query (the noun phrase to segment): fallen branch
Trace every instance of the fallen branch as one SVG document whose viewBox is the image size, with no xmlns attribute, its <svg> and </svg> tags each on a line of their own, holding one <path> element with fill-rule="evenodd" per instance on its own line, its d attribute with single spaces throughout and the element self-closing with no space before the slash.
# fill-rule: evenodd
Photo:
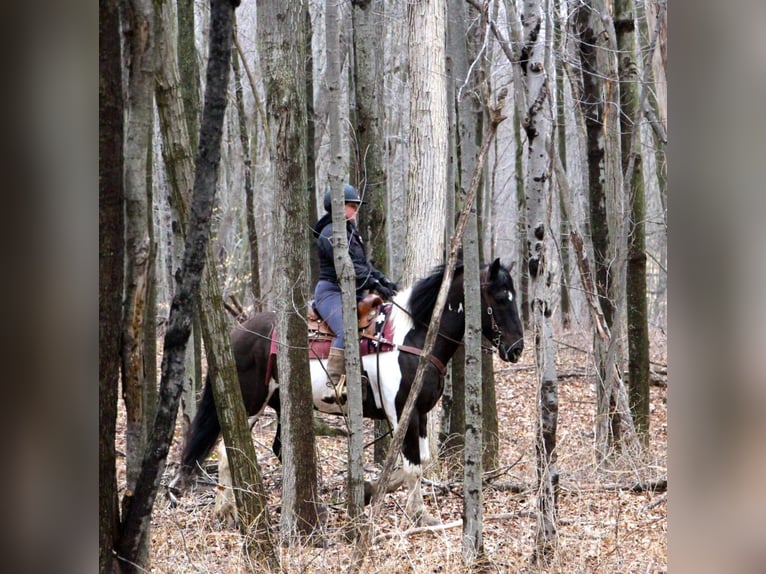
<svg viewBox="0 0 766 574">
<path fill-rule="evenodd" d="M 652 492 L 667 492 L 667 479 L 660 479 L 656 481 L 643 482 L 628 484 L 613 483 L 589 487 L 583 487 L 575 488 L 561 486 L 562 495 L 568 492 L 577 492 L 575 493 L 590 492 L 617 491 L 628 491 L 633 493 Z"/>
<path fill-rule="evenodd" d="M 405 537 L 426 532 L 438 532 L 457 527 L 462 526 L 463 522 L 461 519 L 437 525 L 429 526 L 414 527 L 404 531 L 395 531 L 379 534 L 372 539 L 372 545 L 384 540 L 397 537 Z M 505 520 L 514 518 L 529 517 L 535 517 L 537 514 L 530 511 L 524 511 L 515 513 L 504 513 L 488 515 L 483 516 L 485 521 L 498 520 Z"/>
</svg>

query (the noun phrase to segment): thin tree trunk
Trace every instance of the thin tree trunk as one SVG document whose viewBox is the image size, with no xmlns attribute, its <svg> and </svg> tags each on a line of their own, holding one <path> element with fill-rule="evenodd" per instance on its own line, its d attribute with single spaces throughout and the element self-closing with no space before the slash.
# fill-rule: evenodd
<svg viewBox="0 0 766 574">
<path fill-rule="evenodd" d="M 464 207 L 459 216 L 451 242 L 441 286 L 424 342 L 417 370 L 407 399 L 402 409 L 397 429 L 392 438 L 392 444 L 371 499 L 369 514 L 369 524 L 375 525 L 375 516 L 379 512 L 384 493 L 386 493 L 395 462 L 398 458 L 416 400 L 422 388 L 423 378 L 438 332 L 438 328 L 452 281 L 460 247 L 465 231 L 469 211 L 473 206 L 479 184 L 479 175 L 490 145 L 497 131 L 497 126 L 506 118 L 502 114 L 506 94 L 501 92 L 495 107 L 489 110 L 490 118 L 488 130 L 477 161 L 477 166 Z M 372 527 L 368 529 L 356 549 L 353 563 L 354 567 L 351 571 L 356 572 L 361 565 L 363 558 L 369 549 L 372 538 Z"/>
<path fill-rule="evenodd" d="M 643 116 L 640 109 L 639 82 L 640 61 L 637 60 L 635 22 L 632 0 L 618 0 L 615 4 L 615 28 L 617 32 L 617 47 L 621 54 L 619 62 L 622 151 L 622 168 L 626 186 L 626 199 L 629 203 L 630 216 L 628 220 L 628 254 L 626 288 L 628 343 L 629 356 L 628 365 L 628 386 L 631 411 L 638 436 L 644 445 L 648 445 L 649 431 L 649 346 L 646 286 L 645 215 L 644 183 L 642 174 L 640 121 Z"/>
<path fill-rule="evenodd" d="M 150 248 L 148 232 L 148 191 L 146 183 L 148 148 L 151 144 L 151 131 L 153 114 L 154 24 L 152 4 L 147 0 L 130 0 L 126 14 L 128 19 L 124 26 L 127 52 L 128 88 L 125 154 L 125 228 L 126 252 L 125 296 L 123 312 L 122 357 L 122 386 L 126 412 L 126 471 L 127 493 L 123 500 L 124 513 L 135 488 L 147 438 L 146 432 L 147 416 L 144 394 L 144 356 L 143 331 L 146 302 Z M 141 549 L 132 556 L 137 567 L 148 567 L 148 536 L 142 543 Z"/>
<path fill-rule="evenodd" d="M 99 573 L 117 573 L 118 567 L 113 553 L 119 533 L 120 518 L 117 488 L 115 443 L 122 326 L 122 299 L 124 276 L 123 104 L 118 4 L 111 0 L 100 0 L 99 5 L 99 271 Z"/>
<path fill-rule="evenodd" d="M 465 359 L 465 441 L 464 461 L 462 552 L 464 564 L 469 565 L 480 559 L 484 552 L 483 543 L 483 501 L 482 478 L 483 469 L 482 370 L 481 350 L 482 336 L 481 323 L 482 305 L 479 274 L 479 265 L 478 225 L 476 209 L 471 209 L 468 213 L 465 235 L 463 242 L 465 305 L 465 333 L 464 337 Z"/>
<path fill-rule="evenodd" d="M 348 488 L 347 511 L 351 522 L 350 529 L 352 538 L 358 538 L 363 528 L 362 522 L 364 502 L 363 436 L 362 403 L 359 347 L 354 342 L 358 340 L 356 314 L 355 275 L 349 254 L 344 211 L 344 168 L 341 149 L 340 102 L 340 68 L 339 13 L 337 4 L 329 3 L 326 7 L 327 76 L 328 96 L 327 101 L 330 141 L 330 165 L 328 171 L 332 200 L 333 247 L 335 269 L 341 285 L 345 347 L 345 368 L 348 397 Z"/>
<path fill-rule="evenodd" d="M 251 147 L 241 78 L 240 65 L 241 54 L 238 49 L 238 53 L 233 56 L 232 61 L 234 76 L 236 104 L 240 142 L 244 159 L 245 203 L 248 242 L 250 262 L 250 279 L 249 284 L 254 303 L 254 311 L 261 311 L 261 289 L 258 238 L 255 221 Z M 237 33 L 235 27 L 235 42 L 237 42 Z"/>
<path fill-rule="evenodd" d="M 178 26 L 177 55 L 181 95 L 183 102 L 183 114 L 186 123 L 191 161 L 197 149 L 199 126 L 199 101 L 200 77 L 195 40 L 195 17 L 193 0 L 177 0 L 177 18 Z M 183 425 L 184 433 L 196 414 L 197 408 L 197 395 L 203 384 L 202 375 L 202 339 L 200 315 L 201 309 L 195 308 L 192 326 L 192 335 L 187 352 L 187 371 L 182 399 Z M 181 231 L 187 225 L 185 220 L 173 229 L 176 247 L 176 268 L 180 266 L 183 253 L 184 237 Z M 191 186 L 183 188 L 183 195 L 188 203 Z M 168 34 L 176 28 L 168 21 Z M 174 50 L 173 41 L 167 49 Z"/>
<path fill-rule="evenodd" d="M 383 109 L 382 105 L 383 87 L 382 61 L 383 57 L 383 20 L 384 2 L 380 0 L 353 2 L 354 80 L 356 111 L 356 170 L 358 187 L 366 203 L 359 216 L 362 235 L 366 238 L 368 254 L 375 267 L 390 275 L 386 236 L 387 181 L 383 163 L 385 141 L 383 131 Z M 386 420 L 376 420 L 374 424 L 376 441 L 374 449 L 374 461 L 383 463 L 390 441 L 387 434 L 391 428 Z"/>
<path fill-rule="evenodd" d="M 560 13 L 560 5 L 563 0 L 557 0 L 555 4 L 554 31 L 554 41 L 557 47 L 556 74 L 556 126 L 557 144 L 562 161 L 566 170 L 566 153 L 567 147 L 564 80 L 565 78 L 563 60 L 565 52 L 566 40 L 565 30 Z M 568 285 L 570 273 L 569 236 L 569 229 L 570 223 L 563 207 L 560 211 L 560 228 L 558 238 L 560 242 L 561 262 L 560 285 L 560 296 L 562 327 L 567 330 L 571 323 L 571 305 Z"/>
<path fill-rule="evenodd" d="M 537 370 L 539 379 L 536 454 L 538 485 L 538 516 L 535 533 L 536 546 L 533 560 L 545 565 L 551 559 L 557 543 L 557 498 L 559 477 L 557 466 L 556 437 L 558 410 L 557 381 L 551 324 L 551 287 L 556 270 L 551 255 L 552 233 L 548 215 L 551 197 L 548 183 L 550 179 L 548 137 L 551 119 L 548 115 L 550 94 L 545 63 L 546 32 L 543 26 L 544 12 L 540 1 L 526 3 L 524 15 L 524 45 L 522 49 L 522 68 L 525 74 L 528 108 L 524 126 L 528 141 L 528 158 L 525 187 L 528 258 L 530 281 L 530 310 L 533 322 Z"/>
<path fill-rule="evenodd" d="M 283 475 L 283 495 L 280 525 L 282 536 L 292 542 L 294 534 L 311 532 L 318 526 L 316 457 L 313 430 L 313 407 L 308 359 L 306 326 L 303 319 L 308 299 L 308 197 L 306 193 L 306 117 L 305 72 L 306 44 L 304 2 L 263 1 L 258 4 L 258 38 L 266 92 L 266 106 L 271 138 L 269 142 L 274 168 L 274 186 L 277 190 L 274 215 L 278 232 L 276 268 L 280 270 L 274 282 L 276 292 L 278 349 L 277 362 L 280 379 Z"/>
<path fill-rule="evenodd" d="M 136 571 L 138 552 L 147 537 L 151 513 L 172 437 L 182 387 L 185 347 L 190 334 L 190 326 L 194 297 L 199 288 L 205 264 L 205 251 L 208 245 L 211 218 L 217 180 L 223 119 L 225 113 L 233 18 L 233 5 L 227 0 L 214 0 L 212 4 L 210 54 L 208 62 L 207 88 L 201 130 L 200 145 L 183 266 L 177 276 L 176 287 L 165 336 L 159 406 L 133 497 L 128 500 L 119 547 L 119 556 L 126 572 Z M 268 547 L 263 555 L 267 558 Z"/>
</svg>

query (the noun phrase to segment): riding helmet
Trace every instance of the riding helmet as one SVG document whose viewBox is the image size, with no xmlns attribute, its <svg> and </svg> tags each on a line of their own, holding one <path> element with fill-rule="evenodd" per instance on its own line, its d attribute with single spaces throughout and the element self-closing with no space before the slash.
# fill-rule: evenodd
<svg viewBox="0 0 766 574">
<path fill-rule="evenodd" d="M 359 204 L 363 203 L 356 188 L 349 184 L 344 184 L 344 203 L 355 203 Z M 331 212 L 331 192 L 329 189 L 325 192 L 324 199 L 324 207 L 327 212 Z"/>
</svg>

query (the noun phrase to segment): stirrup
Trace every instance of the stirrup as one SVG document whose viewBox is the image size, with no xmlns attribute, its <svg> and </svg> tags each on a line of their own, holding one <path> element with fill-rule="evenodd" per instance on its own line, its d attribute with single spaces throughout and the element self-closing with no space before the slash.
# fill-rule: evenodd
<svg viewBox="0 0 766 574">
<path fill-rule="evenodd" d="M 347 396 L 346 393 L 346 374 L 341 374 L 337 383 L 333 385 L 329 379 L 326 383 L 327 389 L 321 400 L 325 403 L 342 405 L 346 403 Z"/>
</svg>

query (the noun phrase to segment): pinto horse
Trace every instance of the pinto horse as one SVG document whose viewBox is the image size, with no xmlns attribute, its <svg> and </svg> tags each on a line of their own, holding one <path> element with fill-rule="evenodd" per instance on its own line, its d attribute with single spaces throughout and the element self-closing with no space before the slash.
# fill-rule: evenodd
<svg viewBox="0 0 766 574">
<path fill-rule="evenodd" d="M 363 405 L 363 416 L 372 419 L 387 419 L 395 431 L 415 376 L 419 359 L 444 274 L 444 266 L 440 266 L 430 275 L 420 280 L 412 287 L 399 293 L 392 302 L 382 306 L 379 322 L 389 324 L 385 333 L 393 333 L 392 340 L 377 344 L 374 353 L 368 348 L 362 358 L 362 382 L 368 386 Z M 425 511 L 419 482 L 423 463 L 430 459 L 427 437 L 427 414 L 441 397 L 447 364 L 462 343 L 465 328 L 463 266 L 458 263 L 439 326 L 439 331 L 402 446 L 403 466 L 392 476 L 389 492 L 405 483 L 410 489 L 405 513 L 416 522 L 426 523 L 434 521 Z M 247 414 L 251 419 L 261 414 L 268 405 L 280 414 L 279 390 L 273 333 L 276 320 L 274 312 L 256 313 L 232 331 L 232 346 Z M 482 267 L 480 274 L 482 315 L 482 332 L 505 362 L 517 362 L 523 349 L 523 331 L 515 299 L 516 295 L 510 271 L 496 258 L 492 264 Z M 208 379 L 201 401 L 184 446 L 179 473 L 170 488 L 187 486 L 195 470 L 208 456 L 220 433 L 220 426 L 214 404 L 211 386 Z M 310 368 L 314 407 L 323 413 L 343 415 L 343 405 L 321 401 L 327 378 L 324 359 L 310 359 Z M 281 454 L 281 424 L 278 424 L 272 450 L 278 458 Z M 220 481 L 226 484 L 228 468 L 221 448 Z M 226 505 L 231 512 L 233 507 L 230 502 Z M 220 499 L 216 506 L 221 509 Z"/>
</svg>

